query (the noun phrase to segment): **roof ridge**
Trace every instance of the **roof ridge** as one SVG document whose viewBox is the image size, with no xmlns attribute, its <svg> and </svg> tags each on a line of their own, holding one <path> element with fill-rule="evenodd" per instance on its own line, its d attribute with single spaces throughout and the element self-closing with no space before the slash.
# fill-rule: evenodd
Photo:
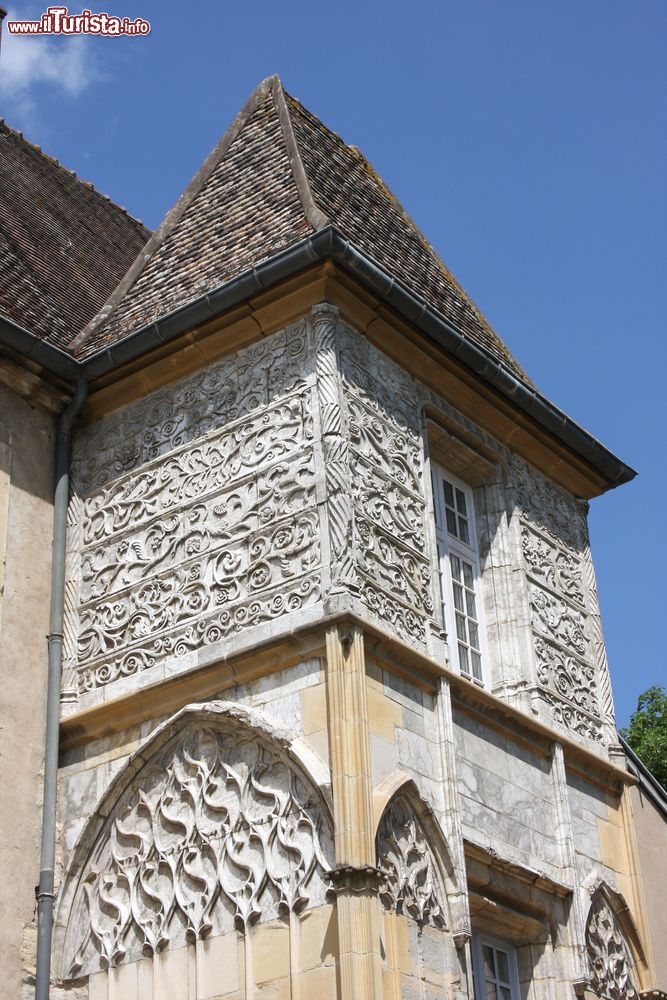
<svg viewBox="0 0 667 1000">
<path fill-rule="evenodd" d="M 327 216 L 316 204 L 308 177 L 294 132 L 284 89 L 280 77 L 276 75 L 271 78 L 274 104 L 281 127 L 297 191 L 307 219 L 315 232 L 331 224 L 331 220 Z"/>
<path fill-rule="evenodd" d="M 264 96 L 271 91 L 277 79 L 275 75 L 266 78 L 256 87 L 235 118 L 176 201 L 107 300 L 82 331 L 74 337 L 68 345 L 69 349 L 75 351 L 103 326 L 139 277 L 149 262 L 175 229 L 188 208 L 199 194 Z"/>
<path fill-rule="evenodd" d="M 99 197 L 113 206 L 131 220 L 150 232 L 143 221 L 134 215 L 108 195 L 97 188 L 92 182 L 85 179 L 53 156 L 45 151 L 37 144 L 27 139 L 23 132 L 15 128 L 4 118 L 0 116 L 0 127 L 3 127 L 20 140 L 28 148 L 55 166 L 64 174 L 76 180 L 83 186 L 92 191 Z"/>
</svg>

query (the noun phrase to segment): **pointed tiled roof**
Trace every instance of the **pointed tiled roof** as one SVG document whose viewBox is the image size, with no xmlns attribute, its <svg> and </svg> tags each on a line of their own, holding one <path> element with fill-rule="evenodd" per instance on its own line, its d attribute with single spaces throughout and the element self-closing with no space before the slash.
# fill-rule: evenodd
<svg viewBox="0 0 667 1000">
<path fill-rule="evenodd" d="M 103 308 L 71 346 L 78 358 L 85 358 L 209 292 L 330 224 L 369 258 L 429 304 L 462 333 L 525 381 L 526 377 L 519 365 L 359 150 L 349 146 L 284 91 L 278 78 L 272 76 L 259 86 Z"/>
<path fill-rule="evenodd" d="M 151 235 L 145 226 L 0 120 L 0 299 L 0 315 L 57 347 L 66 348 L 72 339 L 94 316 L 112 292 Z"/>
</svg>

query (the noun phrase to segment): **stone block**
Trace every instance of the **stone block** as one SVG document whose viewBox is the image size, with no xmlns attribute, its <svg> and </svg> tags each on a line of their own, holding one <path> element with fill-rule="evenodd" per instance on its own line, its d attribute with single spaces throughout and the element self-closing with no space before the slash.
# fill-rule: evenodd
<svg viewBox="0 0 667 1000">
<path fill-rule="evenodd" d="M 370 739 L 372 774 L 373 785 L 377 786 L 386 777 L 398 768 L 398 757 L 396 747 L 393 741 L 388 740 L 376 735 L 372 735 Z"/>
<path fill-rule="evenodd" d="M 393 743 L 395 727 L 403 725 L 403 712 L 401 706 L 395 701 L 388 697 L 381 691 L 373 687 L 368 687 L 367 692 L 369 727 L 371 734 L 382 737 Z"/>
<path fill-rule="evenodd" d="M 251 930 L 252 942 L 253 964 L 256 982 L 259 984 L 282 978 L 289 975 L 289 929 L 286 923 L 275 921 L 270 923 L 259 925 Z"/>
<path fill-rule="evenodd" d="M 89 1000 L 108 1000 L 107 972 L 100 972 L 89 976 L 88 987 Z"/>
<path fill-rule="evenodd" d="M 335 1000 L 337 995 L 336 988 L 336 975 L 334 966 L 330 965 L 308 970 L 300 975 L 299 980 L 301 995 L 305 1000 Z"/>
<path fill-rule="evenodd" d="M 160 958 L 160 970 L 161 1000 L 183 1000 L 189 996 L 189 947 L 184 947 L 165 951 Z"/>
<path fill-rule="evenodd" d="M 326 686 L 322 683 L 310 687 L 300 691 L 303 732 L 306 736 L 327 729 Z"/>
<path fill-rule="evenodd" d="M 328 732 L 325 728 L 317 732 L 312 733 L 305 737 L 305 741 L 320 757 L 327 767 L 330 767 L 329 752 L 329 743 Z"/>
<path fill-rule="evenodd" d="M 108 974 L 113 991 L 114 996 L 122 997 L 125 1000 L 142 1000 L 138 995 L 138 963 L 129 963 L 109 970 Z"/>
<path fill-rule="evenodd" d="M 324 934 L 321 909 L 313 908 L 305 912 L 300 921 L 300 970 L 304 971 L 318 967 L 322 962 L 321 958 Z"/>
<path fill-rule="evenodd" d="M 211 1000 L 216 997 L 223 996 L 236 991 L 240 988 L 239 947 L 239 936 L 235 933 L 210 938 L 203 942 L 201 953 L 203 960 L 203 987 L 202 1000 Z"/>
</svg>

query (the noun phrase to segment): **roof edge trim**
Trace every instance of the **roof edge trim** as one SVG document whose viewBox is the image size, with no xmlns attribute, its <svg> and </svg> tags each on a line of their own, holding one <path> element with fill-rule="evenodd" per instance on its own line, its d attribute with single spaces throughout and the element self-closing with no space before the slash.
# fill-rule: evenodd
<svg viewBox="0 0 667 1000">
<path fill-rule="evenodd" d="M 90 381 L 104 375 L 233 307 L 248 298 L 292 276 L 315 262 L 330 258 L 337 261 L 365 284 L 380 298 L 443 350 L 457 359 L 602 475 L 610 488 L 632 481 L 636 473 L 583 428 L 536 390 L 523 383 L 497 360 L 469 340 L 422 299 L 360 251 L 330 224 L 304 240 L 185 305 L 80 362 L 51 347 L 42 351 L 40 364 L 57 374 L 65 374 L 61 364 L 66 358 L 68 378 L 84 377 Z M 9 345 L 36 360 L 35 336 L 23 331 L 25 348 L 17 343 Z M 4 326 L 0 322 L 0 343 L 6 343 Z"/>
<path fill-rule="evenodd" d="M 23 328 L 6 317 L 0 315 L 0 345 L 4 346 L 41 366 L 51 374 L 69 381 L 77 381 L 82 375 L 80 363 L 59 348 Z"/>
</svg>

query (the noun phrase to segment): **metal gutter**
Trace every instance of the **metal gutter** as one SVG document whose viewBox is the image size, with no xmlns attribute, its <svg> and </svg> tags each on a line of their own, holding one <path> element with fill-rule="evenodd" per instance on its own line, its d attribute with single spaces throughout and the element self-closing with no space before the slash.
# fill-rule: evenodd
<svg viewBox="0 0 667 1000">
<path fill-rule="evenodd" d="M 166 343 L 318 261 L 333 259 L 362 281 L 384 302 L 417 328 L 438 347 L 456 358 L 599 472 L 612 488 L 633 479 L 636 473 L 535 389 L 521 381 L 498 360 L 473 343 L 428 304 L 342 236 L 335 226 L 329 225 L 302 241 L 173 312 L 142 328 L 79 363 L 54 348 L 32 344 L 32 358 L 61 376 L 74 367 L 78 376 L 92 381 Z M 11 323 L 15 339 L 14 349 L 26 353 L 16 340 L 16 327 Z M 21 343 L 29 344 L 26 331 L 21 331 Z M 5 328 L 0 325 L 0 342 L 5 342 Z"/>
<path fill-rule="evenodd" d="M 69 354 L 41 339 L 5 317 L 0 316 L 0 343 L 26 358 L 30 359 L 44 368 L 50 373 L 66 380 L 76 382 L 81 376 L 81 364 Z"/>
<path fill-rule="evenodd" d="M 667 792 L 637 755 L 624 738 L 619 733 L 619 740 L 628 760 L 628 768 L 638 779 L 639 785 L 657 807 L 667 818 Z"/>
<path fill-rule="evenodd" d="M 88 387 L 85 380 L 79 379 L 73 398 L 61 414 L 58 422 L 56 440 L 51 585 L 50 624 L 48 641 L 48 670 L 42 826 L 39 884 L 36 890 L 38 913 L 35 999 L 49 1000 L 53 914 L 55 890 L 54 883 L 57 787 L 64 604 L 67 512 L 69 492 L 71 428 L 86 398 Z"/>
</svg>

